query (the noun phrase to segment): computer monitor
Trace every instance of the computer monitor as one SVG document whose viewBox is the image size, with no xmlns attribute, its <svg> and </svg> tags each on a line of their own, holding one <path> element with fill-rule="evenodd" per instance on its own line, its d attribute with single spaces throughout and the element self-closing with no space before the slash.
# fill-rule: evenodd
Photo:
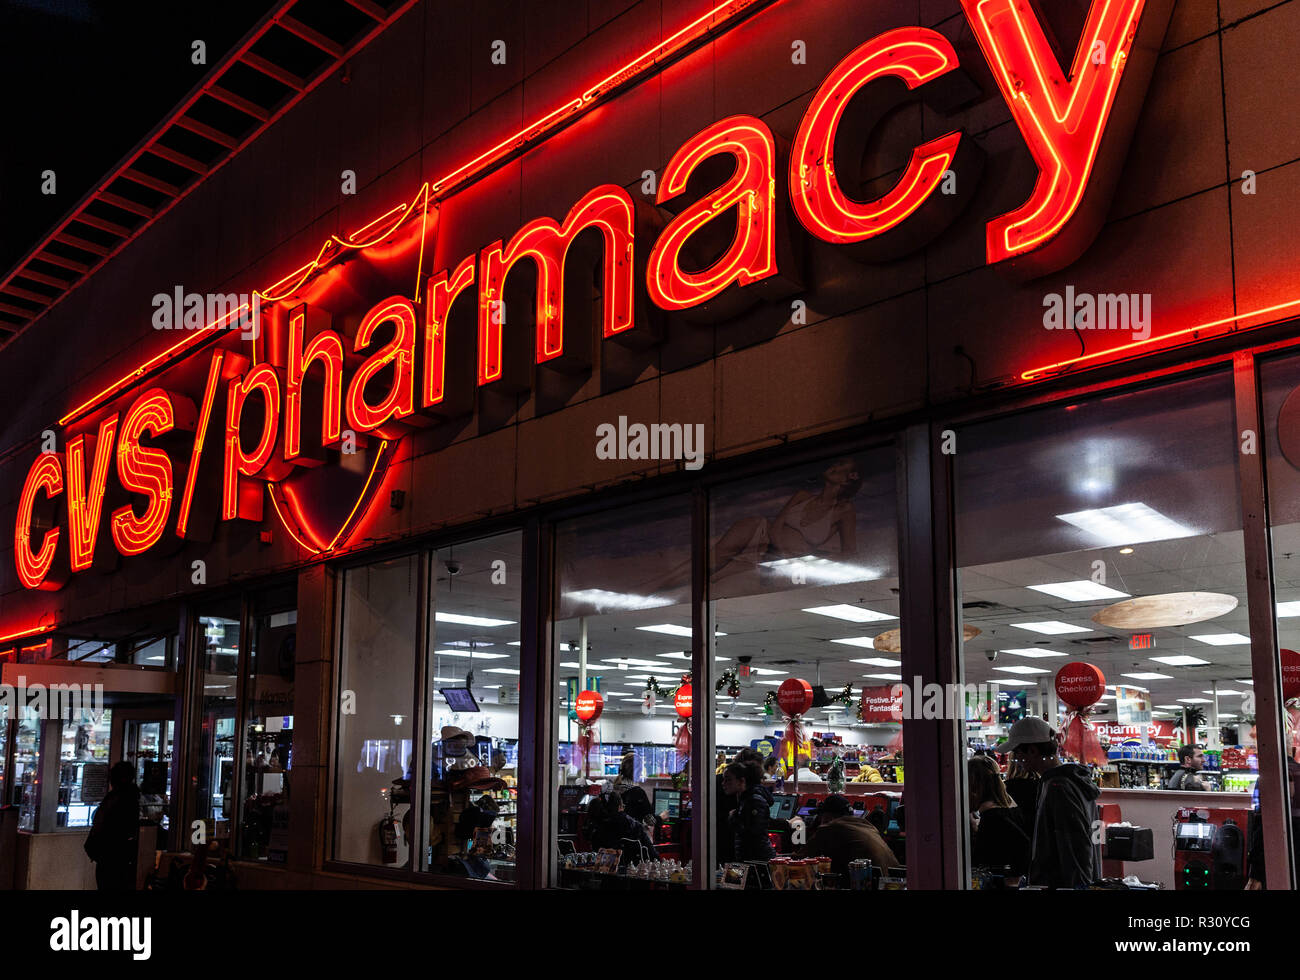
<svg viewBox="0 0 1300 980">
<path fill-rule="evenodd" d="M 480 708 L 468 687 L 459 687 L 457 688 L 440 688 L 440 691 L 452 712 L 479 712 Z"/>
<path fill-rule="evenodd" d="M 655 814 L 667 813 L 668 819 L 677 819 L 680 815 L 682 792 L 677 790 L 655 789 L 653 803 Z"/>
<path fill-rule="evenodd" d="M 586 786 L 562 786 L 559 790 L 559 806 L 561 811 L 577 809 L 586 793 Z"/>
<path fill-rule="evenodd" d="M 793 794 L 779 794 L 774 797 L 774 801 L 770 809 L 770 818 L 789 821 L 796 815 L 798 797 Z"/>
</svg>

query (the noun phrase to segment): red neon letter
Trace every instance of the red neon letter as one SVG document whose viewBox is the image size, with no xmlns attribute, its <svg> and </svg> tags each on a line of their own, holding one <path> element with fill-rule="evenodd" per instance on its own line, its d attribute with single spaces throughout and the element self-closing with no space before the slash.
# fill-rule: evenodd
<svg viewBox="0 0 1300 980">
<path fill-rule="evenodd" d="M 57 526 L 45 532 L 38 550 L 33 554 L 30 545 L 30 535 L 37 492 L 43 491 L 48 499 L 63 493 L 63 464 L 62 453 L 43 453 L 36 458 L 29 470 L 20 498 L 15 526 L 14 547 L 16 569 L 19 579 L 25 588 L 53 590 L 61 587 L 64 581 L 49 576 L 60 536 L 60 530 Z"/>
<path fill-rule="evenodd" d="M 271 365 L 262 362 L 241 378 L 235 378 L 228 383 L 223 473 L 222 520 L 243 519 L 261 521 L 263 498 L 261 484 L 240 485 L 239 476 L 255 477 L 265 473 L 264 479 L 276 479 L 284 473 L 274 473 L 271 464 L 275 448 L 280 410 L 280 385 L 277 373 Z M 247 396 L 254 391 L 260 391 L 263 401 L 262 428 L 253 453 L 244 453 L 240 436 L 242 415 Z"/>
<path fill-rule="evenodd" d="M 342 339 L 332 329 L 323 329 L 316 333 L 304 350 L 304 338 L 309 312 L 316 320 L 316 310 L 311 312 L 305 304 L 291 311 L 289 318 L 287 363 L 284 408 L 284 457 L 286 461 L 309 466 L 318 465 L 324 461 L 323 456 L 303 454 L 301 432 L 304 378 L 313 361 L 319 361 L 323 370 L 320 445 L 326 446 L 337 443 L 341 436 L 341 427 L 344 350 Z"/>
<path fill-rule="evenodd" d="M 358 329 L 353 346 L 355 351 L 359 351 L 369 344 L 378 327 L 389 320 L 396 326 L 394 338 L 364 362 L 352 379 L 347 395 L 346 409 L 349 426 L 359 433 L 379 430 L 388 423 L 409 417 L 414 413 L 413 358 L 416 327 L 416 313 L 411 301 L 395 295 L 378 304 L 367 313 Z M 365 400 L 366 383 L 391 364 L 394 372 L 389 392 L 382 402 L 373 406 Z M 386 438 L 397 437 L 402 431 L 391 427 L 379 434 Z"/>
<path fill-rule="evenodd" d="M 475 276 L 475 256 L 471 255 L 463 260 L 450 275 L 445 269 L 428 283 L 423 359 L 423 383 L 422 406 L 428 408 L 442 406 L 447 398 L 446 359 L 446 330 L 451 308 L 460 293 L 473 284 Z"/>
<path fill-rule="evenodd" d="M 70 541 L 70 565 L 73 572 L 89 568 L 93 560 L 109 466 L 112 456 L 119 418 L 116 413 L 101 422 L 96 438 L 82 433 L 67 444 L 67 468 Z M 93 454 L 92 473 L 87 487 L 85 468 L 86 444 L 89 440 Z"/>
<path fill-rule="evenodd" d="M 488 384 L 503 377 L 503 317 L 494 316 L 493 301 L 502 299 L 505 277 L 519 260 L 527 256 L 535 262 L 538 277 L 535 301 L 535 363 L 544 364 L 565 356 L 563 295 L 565 263 L 575 236 L 592 227 L 601 231 L 603 242 L 603 336 L 609 338 L 633 328 L 633 268 L 634 206 L 629 193 L 616 185 L 602 185 L 588 192 L 569 211 L 562 226 L 545 216 L 529 222 L 514 235 L 504 251 L 499 240 L 482 251 L 482 291 L 485 302 L 479 306 L 479 385 Z M 576 339 L 576 361 L 589 359 L 590 336 Z"/>
<path fill-rule="evenodd" d="M 953 131 L 916 147 L 902 176 L 886 194 L 867 204 L 854 201 L 845 194 L 836 175 L 834 156 L 836 135 L 848 103 L 859 90 L 875 79 L 890 76 L 901 78 L 910 90 L 959 67 L 957 56 L 948 40 L 934 30 L 912 27 L 886 32 L 860 46 L 836 66 L 823 82 L 803 117 L 792 148 L 789 166 L 791 197 L 794 209 L 803 226 L 823 241 L 841 244 L 856 243 L 884 234 L 911 216 L 937 188 L 952 165 L 962 133 Z"/>
<path fill-rule="evenodd" d="M 145 495 L 148 500 L 143 513 L 137 517 L 132 506 L 124 505 L 111 514 L 112 537 L 118 551 L 125 556 L 140 554 L 156 544 L 163 536 L 173 497 L 173 473 L 169 455 L 161 449 L 141 447 L 140 438 L 146 431 L 158 437 L 176 429 L 194 429 L 196 413 L 192 402 L 154 387 L 141 395 L 132 405 L 124 417 L 117 450 L 117 467 L 119 480 L 124 490 Z"/>
<path fill-rule="evenodd" d="M 1093 178 L 1095 166 L 1119 167 L 1171 8 L 1170 0 L 1093 0 L 1067 79 L 1039 22 L 1024 0 L 962 0 L 963 8 L 1040 172 L 1032 194 L 1022 206 L 996 218 L 987 225 L 987 257 L 990 264 L 1025 255 L 1060 237 L 1060 242 L 1037 262 L 1044 272 L 1073 260 L 1089 244 L 1099 228 L 1117 171 Z M 1069 235 L 1061 235 L 1084 204 L 1091 203 L 1090 212 Z M 1131 77 L 1123 107 L 1112 113 L 1122 81 Z"/>
<path fill-rule="evenodd" d="M 776 274 L 774 202 L 775 144 L 769 128 L 759 119 L 749 116 L 734 116 L 716 122 L 691 138 L 675 153 L 663 172 L 656 201 L 659 205 L 682 194 L 693 171 L 709 157 L 722 153 L 732 154 L 736 162 L 735 172 L 723 185 L 680 212 L 659 237 L 650 253 L 647 271 L 647 289 L 652 302 L 665 310 L 682 310 L 707 302 L 734 283 L 743 286 Z M 678 262 L 688 241 L 695 232 L 733 206 L 737 208 L 735 238 L 725 254 L 710 266 L 699 272 L 684 272 Z"/>
</svg>

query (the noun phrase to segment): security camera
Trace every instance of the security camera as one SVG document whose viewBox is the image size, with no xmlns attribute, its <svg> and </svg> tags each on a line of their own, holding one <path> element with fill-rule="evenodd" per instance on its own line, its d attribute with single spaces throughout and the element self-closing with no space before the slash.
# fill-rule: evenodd
<svg viewBox="0 0 1300 980">
<path fill-rule="evenodd" d="M 461 565 L 458 561 L 452 560 L 448 560 L 444 563 L 446 569 L 450 575 L 454 576 L 460 573 L 461 569 Z"/>
<path fill-rule="evenodd" d="M 998 655 L 998 651 L 994 650 L 990 650 L 986 652 L 987 659 L 991 662 L 996 661 Z"/>
</svg>

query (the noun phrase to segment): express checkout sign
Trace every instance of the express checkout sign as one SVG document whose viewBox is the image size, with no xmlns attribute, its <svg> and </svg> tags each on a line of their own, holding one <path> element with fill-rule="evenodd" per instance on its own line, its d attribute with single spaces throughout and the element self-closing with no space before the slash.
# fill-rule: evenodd
<svg viewBox="0 0 1300 980">
<path fill-rule="evenodd" d="M 37 455 L 26 475 L 14 526 L 16 572 L 27 589 L 55 589 L 93 564 L 107 540 L 122 557 L 138 555 L 208 533 L 195 513 L 210 511 L 221 521 L 260 521 L 268 498 L 293 537 L 316 554 L 341 546 L 370 510 L 395 443 L 413 428 L 470 413 L 477 390 L 527 391 L 537 370 L 589 369 L 591 333 L 565 329 L 565 269 L 570 258 L 600 263 L 602 340 L 640 345 L 657 343 L 665 311 L 711 320 L 732 316 L 758 300 L 783 300 L 801 291 L 797 235 L 804 234 L 845 247 L 866 261 L 895 257 L 925 245 L 957 217 L 979 182 L 980 154 L 969 136 L 958 128 L 917 146 L 894 186 L 873 200 L 861 200 L 856 182 L 836 167 L 837 156 L 853 159 L 871 133 L 853 97 L 891 78 L 942 113 L 979 97 L 950 41 L 934 30 L 912 27 L 888 31 L 863 43 L 839 63 L 818 88 L 788 148 L 757 116 L 735 115 L 713 122 L 678 148 L 662 171 L 653 207 L 616 185 L 597 185 L 574 204 L 561 222 L 542 217 L 428 278 L 411 298 L 391 294 L 370 305 L 351 332 L 304 298 L 307 282 L 344 251 L 385 247 L 402 223 L 427 223 L 438 184 L 424 186 L 414 202 L 323 248 L 313 263 L 262 293 L 261 346 L 215 345 L 204 369 L 183 343 L 169 381 L 132 392 L 134 382 L 160 366 L 157 357 L 63 419 L 65 449 Z M 1170 15 L 1173 0 L 1094 0 L 1068 73 L 1062 70 L 1037 17 L 1023 0 L 961 0 L 967 19 L 1040 174 L 1027 201 L 986 225 L 986 260 L 1036 275 L 1067 265 L 1087 247 L 1100 227 Z M 369 449 L 369 464 L 345 519 L 329 529 L 313 528 L 305 494 L 292 488 L 306 470 L 342 467 L 333 453 L 351 440 Z M 503 301 L 508 276 L 526 258 L 536 274 L 532 345 L 507 343 Z M 452 306 L 462 294 L 475 298 L 476 354 L 466 371 L 449 370 L 447 326 Z M 735 164 L 725 182 L 690 202 L 687 184 L 706 162 L 722 158 Z M 723 255 L 696 272 L 690 256 L 724 220 L 736 226 Z M 599 256 L 576 248 L 575 238 L 598 231 Z"/>
</svg>

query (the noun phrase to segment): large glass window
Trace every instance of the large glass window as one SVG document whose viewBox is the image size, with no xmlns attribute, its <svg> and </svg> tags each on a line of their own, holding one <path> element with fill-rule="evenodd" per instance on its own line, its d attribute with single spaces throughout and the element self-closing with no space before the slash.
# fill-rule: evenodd
<svg viewBox="0 0 1300 980">
<path fill-rule="evenodd" d="M 428 817 L 429 871 L 490 880 L 514 881 L 518 821 L 521 535 L 516 532 L 438 550 L 432 557 L 432 621 L 429 634 L 427 710 L 431 743 Z"/>
<path fill-rule="evenodd" d="M 1138 392 L 1105 396 L 955 429 L 957 555 L 963 632 L 963 739 L 967 753 L 970 861 L 978 887 L 999 887 L 1025 880 L 1040 887 L 1083 887 L 1097 879 L 1130 876 L 1168 888 L 1243 888 L 1256 754 L 1249 726 L 1252 679 L 1238 474 L 1241 435 L 1236 431 L 1231 378 L 1226 372 Z"/>
<path fill-rule="evenodd" d="M 70 712 L 61 725 L 60 764 L 60 781 L 55 823 L 57 828 L 85 828 L 90 826 L 93 812 L 107 792 L 112 721 L 112 708 L 105 708 L 99 711 L 82 709 Z"/>
<path fill-rule="evenodd" d="M 686 753 L 689 737 L 673 704 L 673 692 L 689 682 L 691 634 L 690 510 L 685 498 L 674 498 L 560 523 L 556 532 L 556 586 L 552 655 L 557 666 L 558 732 L 553 758 L 558 791 L 555 806 L 560 886 L 583 887 L 593 883 L 593 875 L 616 874 L 625 879 L 650 878 L 683 885 L 689 878 L 692 807 Z M 601 713 L 590 713 L 598 693 Z"/>
<path fill-rule="evenodd" d="M 336 860 L 388 867 L 411 867 L 411 775 L 413 760 L 419 596 L 421 558 L 410 555 L 344 571 L 342 578 L 341 641 L 338 680 L 333 840 L 333 853 Z"/>
<path fill-rule="evenodd" d="M 197 616 L 202 668 L 194 807 L 197 819 L 204 821 L 207 839 L 219 843 L 229 843 L 235 790 L 237 682 L 241 632 L 239 598 L 232 598 L 201 607 Z"/>
<path fill-rule="evenodd" d="M 715 812 L 710 815 L 724 885 L 784 888 L 896 888 L 906 882 L 903 742 L 895 686 L 901 679 L 894 460 L 892 448 L 837 457 L 725 486 L 711 494 L 710 596 L 715 617 L 716 694 L 696 704 L 711 704 L 718 764 Z"/>
<path fill-rule="evenodd" d="M 14 739 L 13 767 L 10 780 L 11 796 L 9 803 L 20 807 L 19 829 L 31 831 L 36 831 L 40 798 L 38 783 L 42 732 L 43 726 L 39 714 L 23 705 L 16 710 L 18 715 Z"/>
<path fill-rule="evenodd" d="M 244 780 L 241 791 L 242 801 L 240 849 L 242 857 L 280 862 L 286 861 L 290 782 L 292 766 L 297 613 L 295 588 L 287 587 L 251 597 L 250 623 L 252 627 L 247 658 L 248 683 L 244 713 Z"/>
</svg>

